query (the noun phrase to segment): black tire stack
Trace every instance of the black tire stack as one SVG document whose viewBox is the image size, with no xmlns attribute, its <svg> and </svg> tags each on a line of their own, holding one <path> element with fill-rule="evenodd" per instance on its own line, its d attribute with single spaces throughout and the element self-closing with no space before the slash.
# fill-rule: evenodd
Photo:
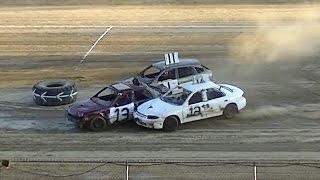
<svg viewBox="0 0 320 180">
<path fill-rule="evenodd" d="M 41 81 L 34 85 L 33 88 L 33 98 L 35 103 L 42 106 L 56 106 L 68 104 L 72 103 L 76 101 L 78 92 L 74 82 L 69 80 L 57 79 L 59 80 L 47 80 Z"/>
</svg>

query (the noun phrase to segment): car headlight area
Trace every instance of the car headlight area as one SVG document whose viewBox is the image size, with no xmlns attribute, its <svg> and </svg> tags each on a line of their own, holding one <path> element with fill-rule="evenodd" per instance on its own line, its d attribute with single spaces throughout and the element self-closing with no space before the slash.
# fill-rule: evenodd
<svg viewBox="0 0 320 180">
<path fill-rule="evenodd" d="M 159 117 L 157 116 L 152 115 L 148 115 L 147 118 L 148 119 L 152 120 L 159 119 Z"/>
<path fill-rule="evenodd" d="M 158 129 L 162 129 L 163 127 L 163 120 L 161 120 L 159 116 L 153 115 L 146 115 L 142 113 L 138 112 L 140 111 L 135 111 L 134 114 L 134 119 L 137 124 L 144 127 Z"/>
</svg>

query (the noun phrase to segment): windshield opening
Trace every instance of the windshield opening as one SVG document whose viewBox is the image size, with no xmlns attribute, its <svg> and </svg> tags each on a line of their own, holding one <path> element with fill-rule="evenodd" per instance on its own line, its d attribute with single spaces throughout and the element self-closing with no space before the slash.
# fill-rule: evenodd
<svg viewBox="0 0 320 180">
<path fill-rule="evenodd" d="M 159 99 L 163 100 L 165 102 L 177 105 L 182 105 L 186 100 L 191 93 L 191 91 L 189 91 L 179 86 L 168 92 Z"/>
<path fill-rule="evenodd" d="M 150 66 L 144 70 L 142 74 L 142 77 L 146 77 L 152 79 L 156 78 L 159 74 L 160 74 L 161 70 L 152 66 Z"/>
<path fill-rule="evenodd" d="M 92 101 L 103 106 L 109 106 L 113 103 L 117 96 L 116 92 L 112 88 L 106 87 L 108 88 L 105 88 L 99 92 L 91 98 Z"/>
</svg>

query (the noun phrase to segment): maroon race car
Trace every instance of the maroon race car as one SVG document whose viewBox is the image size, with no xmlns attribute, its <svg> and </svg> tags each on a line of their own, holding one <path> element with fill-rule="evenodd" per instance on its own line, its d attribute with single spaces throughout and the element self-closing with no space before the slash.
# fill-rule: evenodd
<svg viewBox="0 0 320 180">
<path fill-rule="evenodd" d="M 89 99 L 69 106 L 67 113 L 67 119 L 77 124 L 81 128 L 88 128 L 94 131 L 100 131 L 104 129 L 109 125 L 117 121 L 123 121 L 132 119 L 133 117 L 134 108 L 140 104 L 146 101 L 154 98 L 159 96 L 165 92 L 166 90 L 156 87 L 148 86 L 144 84 L 137 85 L 121 83 L 117 83 L 102 89 L 95 95 Z"/>
</svg>

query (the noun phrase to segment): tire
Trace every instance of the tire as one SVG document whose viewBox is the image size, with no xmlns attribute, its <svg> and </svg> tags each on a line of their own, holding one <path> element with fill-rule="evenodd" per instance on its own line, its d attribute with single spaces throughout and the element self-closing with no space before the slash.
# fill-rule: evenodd
<svg viewBox="0 0 320 180">
<path fill-rule="evenodd" d="M 177 118 L 173 116 L 170 116 L 166 118 L 163 125 L 163 130 L 169 132 L 175 131 L 178 127 L 179 126 L 179 122 Z"/>
<path fill-rule="evenodd" d="M 60 79 L 62 80 L 49 80 L 41 81 L 34 85 L 33 88 L 33 98 L 35 103 L 42 106 L 56 106 L 68 104 L 72 103 L 76 101 L 78 92 L 74 82 L 73 82 L 69 80 L 64 80 Z"/>
<path fill-rule="evenodd" d="M 237 113 L 238 113 L 238 109 L 236 105 L 234 104 L 229 104 L 224 108 L 223 115 L 224 117 L 228 119 L 234 118 Z"/>
<path fill-rule="evenodd" d="M 98 132 L 99 131 L 101 131 L 105 129 L 107 125 L 107 121 L 102 116 L 96 115 L 98 116 L 93 116 L 90 121 L 90 127 L 89 125 L 90 130 Z"/>
</svg>

